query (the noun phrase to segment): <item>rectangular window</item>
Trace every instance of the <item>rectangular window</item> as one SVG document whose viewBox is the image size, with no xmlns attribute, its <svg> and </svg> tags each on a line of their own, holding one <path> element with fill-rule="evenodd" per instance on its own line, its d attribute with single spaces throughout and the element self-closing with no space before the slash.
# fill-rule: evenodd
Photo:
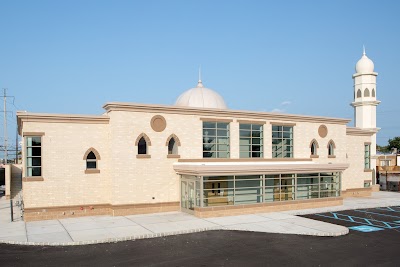
<svg viewBox="0 0 400 267">
<path fill-rule="evenodd" d="M 293 127 L 291 126 L 281 126 L 273 125 L 272 128 L 272 157 L 275 158 L 293 158 Z"/>
<path fill-rule="evenodd" d="M 263 126 L 255 124 L 240 124 L 239 128 L 240 130 L 240 158 L 263 158 Z"/>
<path fill-rule="evenodd" d="M 391 166 L 391 160 L 380 160 L 380 166 L 384 167 L 385 166 Z"/>
<path fill-rule="evenodd" d="M 39 136 L 28 136 L 30 137 L 26 137 L 26 171 L 27 171 L 26 175 L 27 177 L 40 176 L 42 175 L 41 168 L 41 155 L 42 157 L 41 148 L 41 137 Z"/>
<path fill-rule="evenodd" d="M 204 121 L 203 124 L 203 158 L 230 158 L 230 142 L 229 123 L 221 122 L 208 122 Z"/>
<path fill-rule="evenodd" d="M 371 169 L 370 162 L 370 144 L 365 144 L 364 155 L 364 163 L 365 161 L 364 169 L 369 169 L 367 170 Z"/>
</svg>

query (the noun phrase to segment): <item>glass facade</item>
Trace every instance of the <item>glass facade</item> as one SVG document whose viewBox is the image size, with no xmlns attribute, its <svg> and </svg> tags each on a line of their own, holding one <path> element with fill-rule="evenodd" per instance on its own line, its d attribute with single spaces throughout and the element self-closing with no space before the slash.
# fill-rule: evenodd
<svg viewBox="0 0 400 267">
<path fill-rule="evenodd" d="M 203 122 L 203 158 L 229 158 L 230 156 L 229 123 L 221 122 Z"/>
<path fill-rule="evenodd" d="M 240 132 L 240 158 L 259 158 L 263 157 L 263 125 L 251 124 L 240 124 L 239 128 Z"/>
<path fill-rule="evenodd" d="M 340 182 L 341 176 L 339 172 L 331 173 L 286 174 L 250 175 L 222 176 L 190 176 L 182 175 L 182 181 L 186 181 L 192 179 L 195 195 L 191 203 L 195 203 L 195 206 L 200 207 L 236 205 L 297 200 L 332 197 L 340 196 Z M 185 202 L 185 209 L 188 205 L 187 198 L 187 190 L 182 198 Z"/>
<path fill-rule="evenodd" d="M 272 128 L 272 158 L 293 158 L 293 127 L 291 126 L 281 126 L 273 125 Z"/>
</svg>

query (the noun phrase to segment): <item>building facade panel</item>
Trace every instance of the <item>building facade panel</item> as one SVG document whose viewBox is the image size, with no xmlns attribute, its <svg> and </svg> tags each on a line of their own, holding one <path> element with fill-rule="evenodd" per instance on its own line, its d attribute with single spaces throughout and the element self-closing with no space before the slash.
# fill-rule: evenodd
<svg viewBox="0 0 400 267">
<path fill-rule="evenodd" d="M 104 124 L 47 123 L 43 122 L 24 122 L 23 132 L 28 132 L 33 135 L 36 132 L 44 133 L 42 140 L 42 181 L 32 181 L 27 177 L 26 170 L 26 166 L 23 166 L 23 177 L 25 178 L 23 184 L 25 208 L 60 206 L 71 205 L 84 205 L 109 203 L 110 199 L 109 158 L 108 125 Z M 93 146 L 101 154 L 101 160 L 98 160 L 98 166 L 100 173 L 85 174 L 86 162 L 83 158 L 86 150 Z M 26 148 L 23 145 L 22 155 L 24 159 L 26 155 Z"/>
</svg>

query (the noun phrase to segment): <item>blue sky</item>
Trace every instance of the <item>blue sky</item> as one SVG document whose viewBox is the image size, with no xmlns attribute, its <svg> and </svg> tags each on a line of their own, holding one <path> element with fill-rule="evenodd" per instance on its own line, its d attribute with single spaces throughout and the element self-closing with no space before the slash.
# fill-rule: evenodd
<svg viewBox="0 0 400 267">
<path fill-rule="evenodd" d="M 201 65 L 203 85 L 222 94 L 231 109 L 263 111 L 279 110 L 286 113 L 353 118 L 353 109 L 349 106 L 353 99 L 353 80 L 354 66 L 362 54 L 362 45 L 366 46 L 367 55 L 374 61 L 378 75 L 377 98 L 383 102 L 378 107 L 378 127 L 383 128 L 378 135 L 378 144 L 385 145 L 388 139 L 400 135 L 399 97 L 400 91 L 396 85 L 400 67 L 400 1 L 175 1 L 0 1 L 0 87 L 8 89 L 9 95 L 15 96 L 15 106 L 9 103 L 10 110 L 26 110 L 30 112 L 101 114 L 103 103 L 115 101 L 171 105 L 182 92 L 196 85 L 199 65 Z M 10 137 L 15 138 L 15 117 L 9 115 Z"/>
</svg>

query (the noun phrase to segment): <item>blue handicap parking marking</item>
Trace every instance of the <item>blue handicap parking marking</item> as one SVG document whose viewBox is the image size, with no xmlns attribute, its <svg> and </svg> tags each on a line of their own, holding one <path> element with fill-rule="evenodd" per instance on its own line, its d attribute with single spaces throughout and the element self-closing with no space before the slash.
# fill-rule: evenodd
<svg viewBox="0 0 400 267">
<path fill-rule="evenodd" d="M 364 225 L 360 226 L 347 227 L 349 228 L 349 229 L 358 231 L 363 232 L 372 232 L 377 231 L 384 230 L 384 229 L 376 227 Z"/>
</svg>

